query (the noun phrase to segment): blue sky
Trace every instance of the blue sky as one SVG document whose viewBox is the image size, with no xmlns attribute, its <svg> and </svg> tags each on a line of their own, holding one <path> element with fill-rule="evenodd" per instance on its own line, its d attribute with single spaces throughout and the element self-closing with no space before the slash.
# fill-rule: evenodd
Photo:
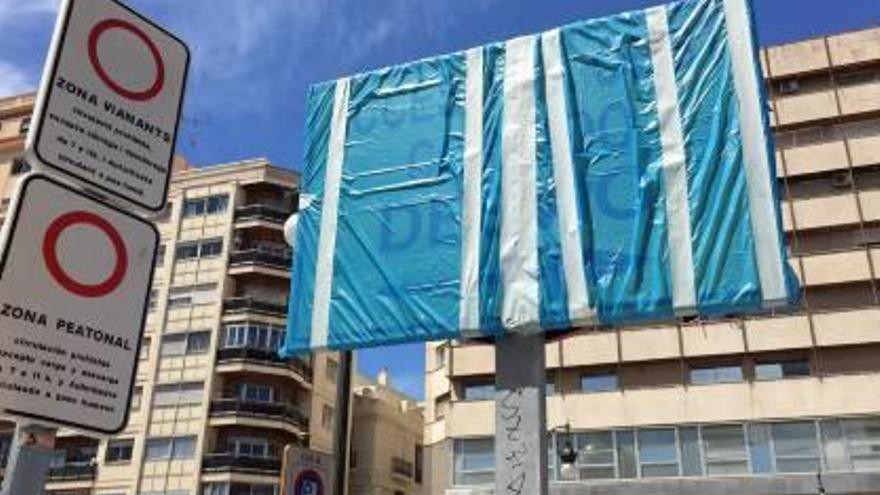
<svg viewBox="0 0 880 495">
<path fill-rule="evenodd" d="M 300 168 L 305 94 L 309 84 L 373 68 L 458 50 L 587 18 L 658 4 L 658 0 L 317 0 L 132 0 L 128 3 L 176 33 L 189 44 L 193 57 L 182 130 L 177 148 L 191 161 L 201 165 L 264 156 L 283 167 Z M 36 87 L 53 26 L 57 0 L 0 0 L 0 97 Z M 761 44 L 776 44 L 850 29 L 880 25 L 880 0 L 755 0 Z M 382 366 L 390 366 L 393 381 L 405 391 L 420 398 L 422 394 L 423 345 L 414 345 L 360 352 L 360 370 L 373 375 Z"/>
</svg>

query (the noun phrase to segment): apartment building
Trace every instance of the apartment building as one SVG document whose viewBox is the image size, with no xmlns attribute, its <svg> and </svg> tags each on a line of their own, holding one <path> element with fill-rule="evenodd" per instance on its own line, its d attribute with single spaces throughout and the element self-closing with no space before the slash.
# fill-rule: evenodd
<svg viewBox="0 0 880 495">
<path fill-rule="evenodd" d="M 423 434 L 424 420 L 422 408 L 413 398 L 407 396 L 394 388 L 388 370 L 382 370 L 375 381 L 361 375 L 355 375 L 353 387 L 352 422 L 349 481 L 349 495 L 421 495 L 423 487 Z"/>
<path fill-rule="evenodd" d="M 327 451 L 331 450 L 338 357 L 329 353 L 282 362 L 275 353 L 284 339 L 291 253 L 283 238 L 282 225 L 297 205 L 299 175 L 261 159 L 194 169 L 179 159 L 175 162 L 168 207 L 154 219 L 162 236 L 129 422 L 123 433 L 101 441 L 66 430 L 60 430 L 45 492 L 60 495 L 277 495 L 283 448 L 288 444 L 300 444 Z M 20 158 L 33 104 L 33 95 L 0 99 L 0 195 L 4 211 L 17 181 L 30 167 Z M 4 421 L 0 425 L 0 449 L 5 459 L 14 424 Z"/>
<path fill-rule="evenodd" d="M 878 302 L 878 270 L 880 266 L 880 29 L 868 29 L 763 49 L 761 54 L 769 92 L 778 151 L 778 174 L 790 260 L 805 289 L 802 308 L 757 318 L 693 322 L 635 328 L 582 328 L 546 344 L 552 492 L 560 494 L 817 494 L 880 494 L 880 306 Z M 494 354 L 492 346 L 460 342 L 442 342 L 426 346 L 426 494 L 492 494 L 494 415 L 493 393 Z M 568 441 L 579 453 L 574 472 L 561 473 L 558 452 Z"/>
</svg>

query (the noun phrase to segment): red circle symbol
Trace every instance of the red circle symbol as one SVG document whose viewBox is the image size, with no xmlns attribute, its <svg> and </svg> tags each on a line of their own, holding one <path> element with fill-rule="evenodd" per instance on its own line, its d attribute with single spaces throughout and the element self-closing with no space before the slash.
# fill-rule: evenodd
<svg viewBox="0 0 880 495">
<path fill-rule="evenodd" d="M 128 266 L 127 252 L 122 238 L 118 231 L 105 219 L 93 213 L 82 211 L 75 211 L 59 216 L 50 224 L 45 234 L 42 246 L 43 256 L 49 272 L 53 279 L 71 293 L 84 297 L 93 298 L 105 296 L 117 288 L 123 280 Z M 102 231 L 109 239 L 115 251 L 116 261 L 112 273 L 102 282 L 95 284 L 85 284 L 75 280 L 62 268 L 57 255 L 57 244 L 61 234 L 68 228 L 78 224 L 92 225 Z"/>
<path fill-rule="evenodd" d="M 88 37 L 88 56 L 92 66 L 101 80 L 116 93 L 128 99 L 136 101 L 144 101 L 152 99 L 160 93 L 164 85 L 165 73 L 164 63 L 160 53 L 154 42 L 137 26 L 121 19 L 108 19 L 100 22 L 93 27 Z M 114 80 L 107 72 L 101 64 L 98 53 L 98 45 L 101 35 L 112 29 L 121 29 L 132 33 L 146 45 L 153 57 L 156 68 L 155 79 L 150 87 L 145 90 L 138 90 L 126 88 Z"/>
<path fill-rule="evenodd" d="M 323 481 L 319 473 L 311 469 L 306 469 L 299 474 L 295 480 L 293 493 L 296 495 L 324 495 L 324 486 Z"/>
</svg>

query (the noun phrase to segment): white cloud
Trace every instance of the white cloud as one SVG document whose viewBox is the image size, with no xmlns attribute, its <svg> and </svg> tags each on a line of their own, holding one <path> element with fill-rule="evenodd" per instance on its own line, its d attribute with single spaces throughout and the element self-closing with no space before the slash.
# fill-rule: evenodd
<svg viewBox="0 0 880 495">
<path fill-rule="evenodd" d="M 36 87 L 34 82 L 26 71 L 4 60 L 0 60 L 0 97 L 10 96 L 33 90 Z"/>
</svg>

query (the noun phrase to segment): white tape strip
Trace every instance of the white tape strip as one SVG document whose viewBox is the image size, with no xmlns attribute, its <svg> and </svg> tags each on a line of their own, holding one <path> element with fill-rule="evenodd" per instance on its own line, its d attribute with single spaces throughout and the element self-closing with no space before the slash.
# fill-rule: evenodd
<svg viewBox="0 0 880 495">
<path fill-rule="evenodd" d="M 466 77 L 465 113 L 465 136 L 462 215 L 462 247 L 460 301 L 460 330 L 465 331 L 478 329 L 480 324 L 479 303 L 479 275 L 481 224 L 481 186 L 483 163 L 483 65 L 482 48 L 476 48 L 468 51 L 466 55 L 467 72 Z"/>
</svg>

